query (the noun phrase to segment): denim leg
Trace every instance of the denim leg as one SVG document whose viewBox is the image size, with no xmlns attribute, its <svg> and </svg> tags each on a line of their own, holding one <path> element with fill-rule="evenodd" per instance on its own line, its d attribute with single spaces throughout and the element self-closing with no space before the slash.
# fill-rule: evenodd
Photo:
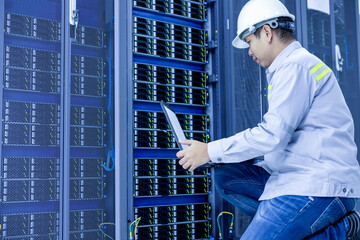
<svg viewBox="0 0 360 240">
<path fill-rule="evenodd" d="M 304 239 L 308 240 L 312 240 L 335 239 L 335 240 L 339 239 L 347 239 L 346 234 L 349 228 L 349 223 L 347 219 L 347 218 L 342 217 L 342 218 L 334 223 L 335 222 L 332 222 L 324 228 L 316 232 L 310 236 Z M 354 209 L 357 199 L 351 198 L 340 198 L 341 201 L 343 205 L 346 210 L 346 212 L 348 212 Z M 318 222 L 319 222 L 323 221 L 322 220 L 320 216 Z M 326 217 L 323 216 L 322 218 Z"/>
<path fill-rule="evenodd" d="M 231 164 L 221 165 L 215 168 L 215 186 L 219 194 L 226 200 L 232 204 L 236 207 L 241 211 L 253 217 L 257 210 L 260 202 L 258 200 L 260 196 L 263 192 L 264 188 L 266 182 L 269 177 L 269 175 L 263 168 L 253 165 L 253 161 L 249 160 L 241 163 L 237 163 Z"/>
<path fill-rule="evenodd" d="M 347 212 L 352 210 L 355 205 L 355 200 L 350 198 L 324 197 L 288 196 L 281 196 L 279 197 L 263 201 L 259 205 L 258 210 L 251 223 L 245 232 L 241 239 L 246 240 L 260 239 L 264 240 L 268 239 L 287 240 L 299 240 L 311 235 L 311 240 L 329 239 L 330 240 L 346 240 L 347 223 L 343 221 L 339 221 Z"/>
<path fill-rule="evenodd" d="M 346 235 L 348 228 L 349 230 L 348 224 L 349 224 L 347 219 L 346 218 L 342 218 L 342 219 L 335 223 L 330 225 L 326 228 L 310 236 L 305 238 L 304 240 L 345 240 L 347 239 Z"/>
</svg>

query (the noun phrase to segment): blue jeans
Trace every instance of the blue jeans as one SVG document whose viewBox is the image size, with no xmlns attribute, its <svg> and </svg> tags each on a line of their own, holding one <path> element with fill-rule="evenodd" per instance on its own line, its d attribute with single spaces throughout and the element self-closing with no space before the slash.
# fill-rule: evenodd
<svg viewBox="0 0 360 240">
<path fill-rule="evenodd" d="M 345 240 L 349 222 L 344 216 L 348 212 L 352 210 L 355 206 L 356 199 L 352 198 L 326 197 L 296 196 L 290 195 L 282 196 L 260 202 L 258 200 L 270 175 L 263 168 L 253 165 L 253 161 L 250 160 L 245 162 L 232 164 L 221 165 L 215 168 L 215 185 L 217 190 L 222 197 L 240 210 L 253 218 L 250 224 L 241 239 L 256 240 L 254 239 L 265 240 L 269 239 L 286 240 L 308 239 L 313 240 L 327 239 L 334 240 Z"/>
</svg>

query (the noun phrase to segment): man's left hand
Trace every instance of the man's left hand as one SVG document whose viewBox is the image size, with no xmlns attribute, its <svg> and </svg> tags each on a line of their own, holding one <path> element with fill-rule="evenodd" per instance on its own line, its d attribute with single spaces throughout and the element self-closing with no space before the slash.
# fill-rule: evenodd
<svg viewBox="0 0 360 240">
<path fill-rule="evenodd" d="M 196 169 L 196 168 L 209 162 L 210 160 L 208 153 L 207 144 L 194 140 L 182 140 L 179 144 L 189 145 L 190 147 L 184 150 L 177 152 L 176 156 L 180 159 L 179 163 L 184 169 L 188 169 L 188 171 L 192 171 Z"/>
</svg>

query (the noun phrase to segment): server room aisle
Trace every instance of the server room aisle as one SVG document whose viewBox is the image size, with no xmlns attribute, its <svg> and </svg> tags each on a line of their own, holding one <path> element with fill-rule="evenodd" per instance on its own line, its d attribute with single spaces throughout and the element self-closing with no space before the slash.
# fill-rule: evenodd
<svg viewBox="0 0 360 240">
<path fill-rule="evenodd" d="M 247 51 L 233 48 L 231 43 L 236 34 L 236 21 L 240 10 L 248 0 L 1 0 L 0 4 L 0 80 L 3 87 L 0 91 L 1 106 L 0 113 L 1 124 L 0 137 L 0 240 L 105 240 L 109 239 L 202 240 L 219 239 L 219 233 L 225 239 L 239 239 L 252 219 L 218 197 L 213 184 L 213 168 L 202 168 L 189 173 L 179 165 L 176 155 L 178 148 L 160 105 L 160 101 L 166 101 L 176 113 L 187 138 L 207 142 L 230 136 L 259 123 L 267 109 L 267 84 L 264 70 L 247 55 Z M 281 0 L 297 17 L 296 35 L 301 44 L 327 64 L 336 75 L 354 119 L 355 129 L 360 129 L 359 46 L 359 1 L 331 0 Z M 360 130 L 355 130 L 355 141 L 360 145 Z"/>
<path fill-rule="evenodd" d="M 47 239 L 106 239 L 105 231 L 114 237 L 114 220 L 113 173 L 112 120 L 111 71 L 113 16 L 112 4 L 97 0 L 85 1 L 78 0 L 76 6 L 79 11 L 77 27 L 68 31 L 69 21 L 68 14 L 64 12 L 70 1 L 55 0 L 51 1 L 44 0 L 38 1 L 7 0 L 0 3 L 1 45 L 2 83 L 3 87 L 1 91 L 2 105 L 1 157 L 0 164 L 1 181 L 0 196 L 0 238 L 5 240 L 12 239 L 40 240 Z"/>
</svg>

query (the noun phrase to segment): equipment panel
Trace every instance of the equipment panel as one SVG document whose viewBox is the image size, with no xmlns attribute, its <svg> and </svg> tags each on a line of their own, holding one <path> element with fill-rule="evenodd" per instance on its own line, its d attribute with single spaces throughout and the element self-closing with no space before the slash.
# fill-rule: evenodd
<svg viewBox="0 0 360 240">
<path fill-rule="evenodd" d="M 204 21 L 205 19 L 206 10 L 205 5 L 205 1 L 201 0 L 200 1 L 178 0 L 154 0 L 156 1 L 148 0 L 134 0 L 133 4 L 134 7 L 143 8 L 159 13 L 171 15 L 175 15 L 181 17 L 193 20 L 197 20 Z"/>
<path fill-rule="evenodd" d="M 0 235 L 4 240 L 23 239 L 29 240 L 36 239 L 44 239 L 59 240 L 59 213 L 55 212 L 50 212 L 48 213 L 37 213 L 15 214 L 5 214 L 0 217 L 0 223 L 2 227 L 0 230 Z"/>
<path fill-rule="evenodd" d="M 175 59 L 199 63 L 205 63 L 206 61 L 208 52 L 205 46 L 206 33 L 203 29 L 199 29 L 155 20 L 138 17 L 134 17 L 133 21 L 134 27 L 134 34 L 133 38 L 134 44 L 134 52 L 138 54 L 142 54 L 166 58 Z"/>
<path fill-rule="evenodd" d="M 208 77 L 206 73 L 197 71 L 159 66 L 135 63 L 134 66 L 134 100 L 152 102 L 162 100 L 171 103 L 188 104 L 194 106 L 205 106 L 208 102 L 208 98 L 207 83 Z"/>
<path fill-rule="evenodd" d="M 176 205 L 166 206 L 159 206 L 151 207 L 135 208 L 135 218 L 142 217 L 139 222 L 138 233 L 139 239 L 200 239 L 209 238 L 211 225 L 209 221 L 210 219 L 210 207 L 208 203 L 203 204 Z"/>
<path fill-rule="evenodd" d="M 134 111 L 134 147 L 139 148 L 176 148 L 178 147 L 174 138 L 171 132 L 170 126 L 167 123 L 164 113 L 158 112 Z M 209 119 L 207 115 L 187 114 L 177 114 L 179 121 L 187 139 L 193 139 L 205 142 L 209 141 L 208 127 Z"/>
<path fill-rule="evenodd" d="M 60 142 L 60 106 L 56 104 L 48 104 L 28 102 L 5 101 L 3 107 L 3 144 L 8 145 L 17 145 L 46 146 L 58 146 Z"/>
<path fill-rule="evenodd" d="M 57 21 L 34 17 L 11 13 L 6 13 L 5 26 L 5 33 L 10 35 L 14 35 L 23 36 L 45 40 L 56 41 L 61 41 L 61 25 L 59 21 Z"/>
</svg>

